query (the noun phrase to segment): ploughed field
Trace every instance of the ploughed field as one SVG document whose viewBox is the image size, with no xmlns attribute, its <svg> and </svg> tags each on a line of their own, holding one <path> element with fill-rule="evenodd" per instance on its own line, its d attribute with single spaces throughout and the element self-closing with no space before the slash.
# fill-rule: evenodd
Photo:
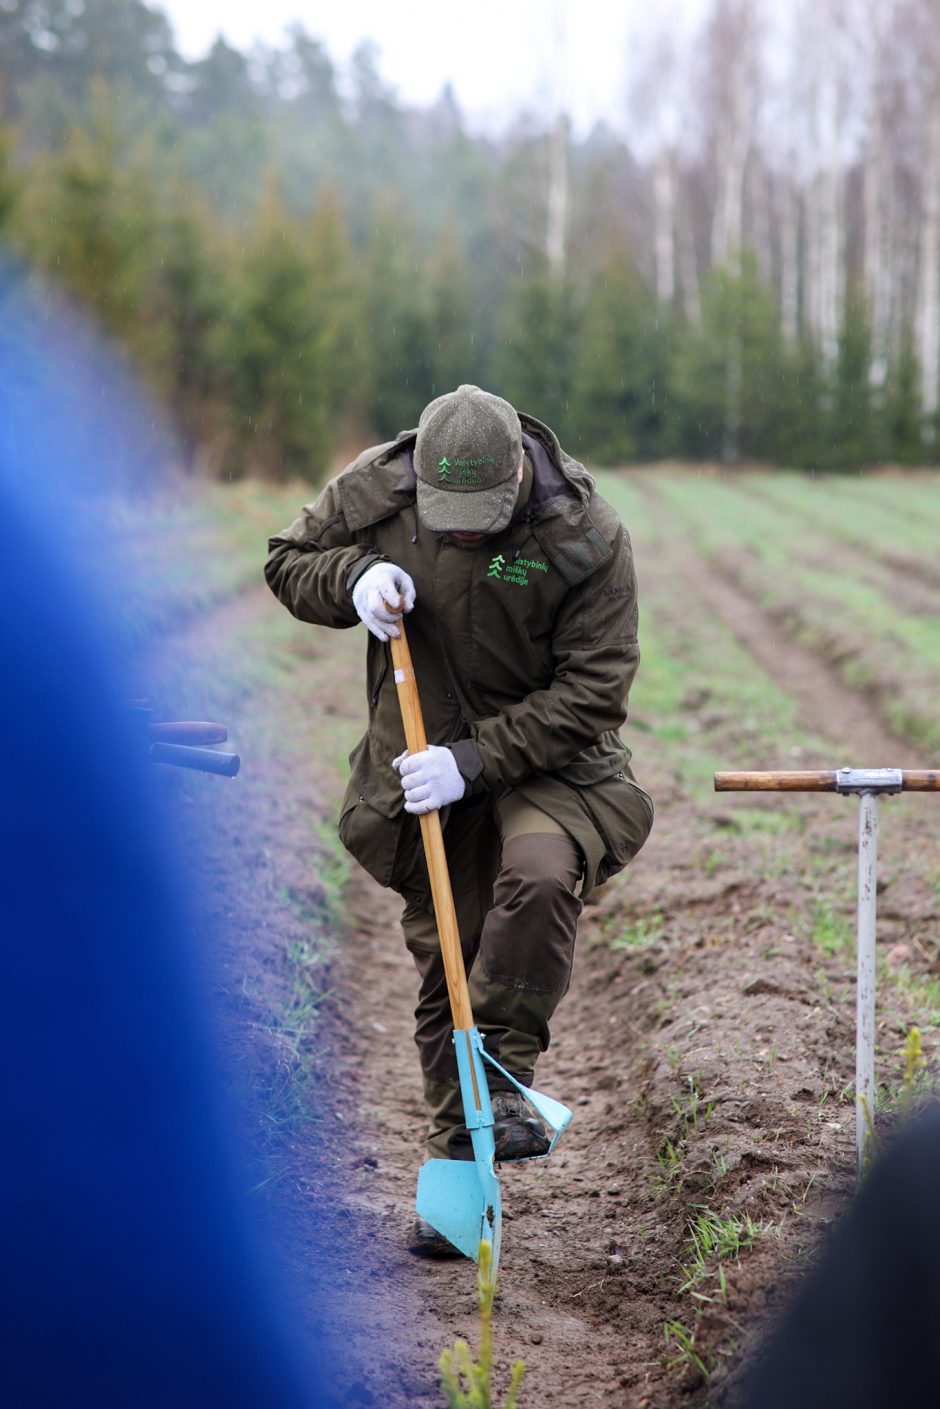
<svg viewBox="0 0 940 1409">
<path fill-rule="evenodd" d="M 539 1071 L 539 1086 L 573 1106 L 576 1118 L 551 1161 L 502 1171 L 506 1219 L 496 1322 L 497 1382 L 519 1356 L 527 1362 L 523 1406 L 726 1404 L 773 1313 L 805 1271 L 853 1185 L 854 951 L 857 801 L 828 795 L 715 795 L 715 769 L 936 765 L 940 756 L 940 476 L 833 478 L 661 468 L 603 476 L 602 487 L 632 529 L 640 585 L 642 662 L 625 734 L 658 816 L 648 847 L 583 913 L 574 980 Z M 225 719 L 244 768 L 236 782 L 169 772 L 160 784 L 200 888 L 197 925 L 256 1171 L 251 1195 L 271 1208 L 313 1342 L 341 1403 L 441 1406 L 436 1360 L 457 1335 L 476 1340 L 474 1275 L 468 1265 L 422 1263 L 405 1252 L 422 1131 L 420 1084 L 411 1034 L 413 973 L 397 927 L 398 902 L 346 861 L 333 831 L 348 752 L 363 728 L 363 628 L 333 633 L 294 622 L 260 583 L 265 537 L 288 523 L 311 491 L 238 485 L 160 514 L 114 508 L 114 541 L 127 589 L 120 623 L 129 694 L 148 694 L 164 715 Z M 916 1026 L 928 1061 L 915 1083 L 925 1092 L 936 1072 L 940 1005 L 940 796 L 908 795 L 881 804 L 878 942 L 878 1132 L 889 1139 L 907 1085 L 901 1046 Z M 314 1277 L 329 1250 L 326 1292 Z"/>
</svg>

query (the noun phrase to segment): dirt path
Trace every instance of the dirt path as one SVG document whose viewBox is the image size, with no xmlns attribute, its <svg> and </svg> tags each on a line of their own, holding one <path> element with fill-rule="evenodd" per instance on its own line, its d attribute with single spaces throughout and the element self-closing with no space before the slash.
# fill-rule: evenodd
<svg viewBox="0 0 940 1409">
<path fill-rule="evenodd" d="M 829 662 L 802 646 L 787 629 L 786 618 L 769 615 L 748 595 L 732 555 L 709 561 L 691 550 L 687 537 L 680 536 L 669 541 L 644 566 L 645 575 L 685 584 L 686 590 L 713 610 L 762 669 L 798 703 L 804 728 L 833 744 L 833 766 L 873 767 L 888 766 L 914 766 L 919 758 L 916 750 L 888 730 L 873 711 L 871 699 L 848 686 Z M 666 512 L 665 502 L 647 478 L 638 475 L 634 481 L 659 512 Z"/>
<path fill-rule="evenodd" d="M 835 1207 L 852 1165 L 851 1111 L 840 1096 L 851 1077 L 852 991 L 842 953 L 823 955 L 794 925 L 795 908 L 810 906 L 811 884 L 794 897 L 792 858 L 809 853 L 838 870 L 852 851 L 851 831 L 831 849 L 832 822 L 797 810 L 793 834 L 768 840 L 701 806 L 682 777 L 637 734 L 637 774 L 658 802 L 657 829 L 639 861 L 584 912 L 573 981 L 539 1071 L 539 1085 L 573 1105 L 576 1117 L 552 1161 L 503 1171 L 506 1220 L 497 1324 L 497 1382 L 519 1356 L 528 1364 L 523 1404 L 657 1409 L 705 1401 L 701 1374 L 674 1325 L 717 1346 L 708 1402 L 721 1403 L 780 1276 Z M 245 766 L 236 784 L 190 776 L 165 780 L 168 807 L 197 871 L 200 897 L 197 929 L 205 938 L 229 1063 L 247 1108 L 259 1193 L 272 1209 L 313 1347 L 333 1336 L 328 1369 L 339 1403 L 439 1409 L 436 1360 L 456 1336 L 476 1340 L 474 1278 L 468 1265 L 423 1263 L 405 1252 L 423 1129 L 418 1066 L 410 1032 L 415 980 L 397 928 L 398 901 L 356 869 L 344 884 L 332 837 L 346 751 L 360 730 L 362 633 L 307 630 L 291 620 L 259 588 L 184 629 L 151 660 L 148 694 L 173 672 L 228 721 Z M 799 704 L 806 726 L 830 742 L 838 762 L 904 761 L 868 706 L 684 544 L 676 554 L 639 555 L 643 589 L 674 610 L 676 573 Z M 746 1259 L 729 1269 L 723 1300 L 704 1279 L 705 1316 L 682 1287 L 692 1211 L 705 1206 L 732 1219 L 745 1211 L 762 1226 Z M 935 902 L 915 876 L 888 922 L 888 937 L 904 936 Z M 333 936 L 326 961 L 315 954 L 316 936 Z M 905 845 L 920 845 L 923 833 L 911 822 Z M 327 1295 L 318 1269 L 327 1255 Z"/>
<path fill-rule="evenodd" d="M 875 546 L 846 534 L 842 528 L 838 538 L 830 538 L 825 559 L 819 561 L 818 566 L 829 571 L 836 569 L 864 578 L 914 615 L 935 613 L 940 605 L 940 566 L 899 550 L 891 541 Z M 779 513 L 805 523 L 806 509 L 789 504 L 758 477 L 750 477 L 740 484 L 743 492 Z M 896 513 L 899 508 L 896 502 L 889 508 Z"/>
</svg>

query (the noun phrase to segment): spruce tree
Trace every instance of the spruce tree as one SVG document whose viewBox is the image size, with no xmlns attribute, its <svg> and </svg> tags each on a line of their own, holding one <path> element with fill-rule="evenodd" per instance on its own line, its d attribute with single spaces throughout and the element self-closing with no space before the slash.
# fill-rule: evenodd
<svg viewBox="0 0 940 1409">
<path fill-rule="evenodd" d="M 238 271 L 237 295 L 226 344 L 229 398 L 236 429 L 225 460 L 231 474 L 259 473 L 282 481 L 296 474 L 311 480 L 323 477 L 330 464 L 329 420 L 323 385 L 324 357 L 311 264 L 304 232 L 286 212 L 276 186 L 272 181 Z"/>
<path fill-rule="evenodd" d="M 871 355 L 871 339 L 870 324 L 864 299 L 860 292 L 854 290 L 847 301 L 836 361 L 831 373 L 830 410 L 824 421 L 824 462 L 837 469 L 852 469 L 875 463 L 880 457 L 880 427 L 874 402 L 870 377 Z"/>
<path fill-rule="evenodd" d="M 916 465 L 924 463 L 925 451 L 920 403 L 920 372 L 911 328 L 906 328 L 902 337 L 899 351 L 889 370 L 885 388 L 885 441 L 886 455 L 890 460 L 907 465 Z"/>
<path fill-rule="evenodd" d="M 101 81 L 95 85 L 95 121 L 89 130 L 73 127 L 61 151 L 38 164 L 24 194 L 23 228 L 29 232 L 29 254 L 94 314 L 107 331 L 131 340 L 139 312 L 142 285 L 152 253 L 155 193 L 145 171 L 122 157 L 118 117 L 110 90 Z"/>
<path fill-rule="evenodd" d="M 357 286 L 360 294 L 359 326 L 365 374 L 362 415 L 379 439 L 389 439 L 416 424 L 422 407 L 431 399 L 434 382 L 428 282 L 425 268 L 426 256 L 411 216 L 396 196 L 387 193 L 379 198 L 372 233 Z"/>
<path fill-rule="evenodd" d="M 224 352 L 225 333 L 234 298 L 230 260 L 214 228 L 211 213 L 200 196 L 179 178 L 172 207 L 161 210 L 152 233 L 155 256 L 149 264 L 139 319 L 133 337 L 139 360 L 148 370 L 152 383 L 158 386 L 180 436 L 188 470 L 194 470 L 198 456 L 217 469 L 227 434 L 228 413 L 222 402 L 225 381 Z"/>
<path fill-rule="evenodd" d="M 453 389 L 464 382 L 485 385 L 487 379 L 487 362 L 485 349 L 474 325 L 473 312 L 473 289 L 467 274 L 466 251 L 455 227 L 450 224 L 435 242 L 427 261 L 428 296 L 429 300 L 428 315 L 432 376 L 431 395 L 436 396 Z"/>
<path fill-rule="evenodd" d="M 537 255 L 523 263 L 507 291 L 506 304 L 498 325 L 498 351 L 495 363 L 495 389 L 518 407 L 551 424 L 563 440 L 569 438 L 573 420 L 572 395 L 576 326 L 570 286 L 567 281 L 550 270 L 543 256 Z"/>
<path fill-rule="evenodd" d="M 777 309 L 772 295 L 760 281 L 753 256 L 745 252 L 737 267 L 717 267 L 709 271 L 702 282 L 700 322 L 686 326 L 677 341 L 673 381 L 680 412 L 682 444 L 687 453 L 733 463 L 742 458 L 775 459 L 776 435 L 786 393 L 786 367 Z"/>
<path fill-rule="evenodd" d="M 577 341 L 572 380 L 573 445 L 588 458 L 609 464 L 656 455 L 662 445 L 666 405 L 664 350 L 658 336 L 658 314 L 653 297 L 621 254 L 609 256 L 599 276 L 590 283 Z"/>
</svg>

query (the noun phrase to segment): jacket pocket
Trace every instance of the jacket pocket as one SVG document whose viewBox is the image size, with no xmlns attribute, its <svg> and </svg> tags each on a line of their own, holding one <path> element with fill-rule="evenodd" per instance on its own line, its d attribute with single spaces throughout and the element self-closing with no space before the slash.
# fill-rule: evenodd
<svg viewBox="0 0 940 1409">
<path fill-rule="evenodd" d="M 368 873 L 383 886 L 391 888 L 412 902 L 425 907 L 430 904 L 430 885 L 423 850 L 418 819 L 402 810 L 390 817 L 375 808 L 366 797 L 359 793 L 353 779 L 347 789 L 339 818 L 338 833 L 345 848 Z"/>
<path fill-rule="evenodd" d="M 338 827 L 339 838 L 347 850 L 382 886 L 391 885 L 403 815 L 391 819 L 377 810 L 358 792 L 353 781 L 349 787 L 343 802 Z"/>
</svg>

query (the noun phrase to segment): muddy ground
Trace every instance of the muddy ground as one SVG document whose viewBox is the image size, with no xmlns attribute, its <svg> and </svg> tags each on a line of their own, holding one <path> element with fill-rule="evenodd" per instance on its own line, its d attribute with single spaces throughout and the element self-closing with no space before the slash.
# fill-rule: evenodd
<svg viewBox="0 0 940 1409">
<path fill-rule="evenodd" d="M 540 1063 L 539 1086 L 574 1107 L 575 1119 L 551 1161 L 503 1170 L 504 1244 L 496 1320 L 497 1384 L 519 1356 L 526 1361 L 523 1406 L 692 1406 L 730 1403 L 766 1324 L 814 1253 L 853 1183 L 854 958 L 842 931 L 851 924 L 857 804 L 833 797 L 755 800 L 709 793 L 658 739 L 663 723 L 638 687 L 630 739 L 638 778 L 658 804 L 655 831 L 643 854 L 584 911 L 572 989 L 556 1017 L 552 1047 Z M 419 1076 L 411 1032 L 414 978 L 397 926 L 398 901 L 341 858 L 332 836 L 346 753 L 358 734 L 363 707 L 361 632 L 332 633 L 295 624 L 259 586 L 178 631 L 139 669 L 139 689 L 173 712 L 222 714 L 245 763 L 236 782 L 173 773 L 162 780 L 168 815 L 199 884 L 195 940 L 203 946 L 223 1043 L 253 1156 L 253 1197 L 271 1213 L 313 1346 L 334 1335 L 325 1370 L 337 1404 L 440 1407 L 438 1356 L 458 1336 L 476 1341 L 474 1274 L 468 1264 L 422 1262 L 406 1251 L 423 1132 Z M 733 564 L 706 561 L 679 535 L 637 555 L 642 594 L 679 630 L 691 609 L 722 625 L 768 677 L 795 701 L 800 740 L 755 740 L 709 679 L 691 679 L 678 708 L 703 769 L 746 766 L 925 765 L 917 749 L 886 732 L 875 706 L 743 593 Z M 938 966 L 940 871 L 927 857 L 937 825 L 932 798 L 888 803 L 883 827 L 879 945 L 889 983 L 879 1012 L 880 1076 L 898 1085 L 898 1047 Z M 742 1245 L 696 1258 L 689 1221 L 716 1215 Z M 829 944 L 807 920 L 831 896 L 836 938 Z M 329 1295 L 314 1275 L 329 1251 Z"/>
</svg>

